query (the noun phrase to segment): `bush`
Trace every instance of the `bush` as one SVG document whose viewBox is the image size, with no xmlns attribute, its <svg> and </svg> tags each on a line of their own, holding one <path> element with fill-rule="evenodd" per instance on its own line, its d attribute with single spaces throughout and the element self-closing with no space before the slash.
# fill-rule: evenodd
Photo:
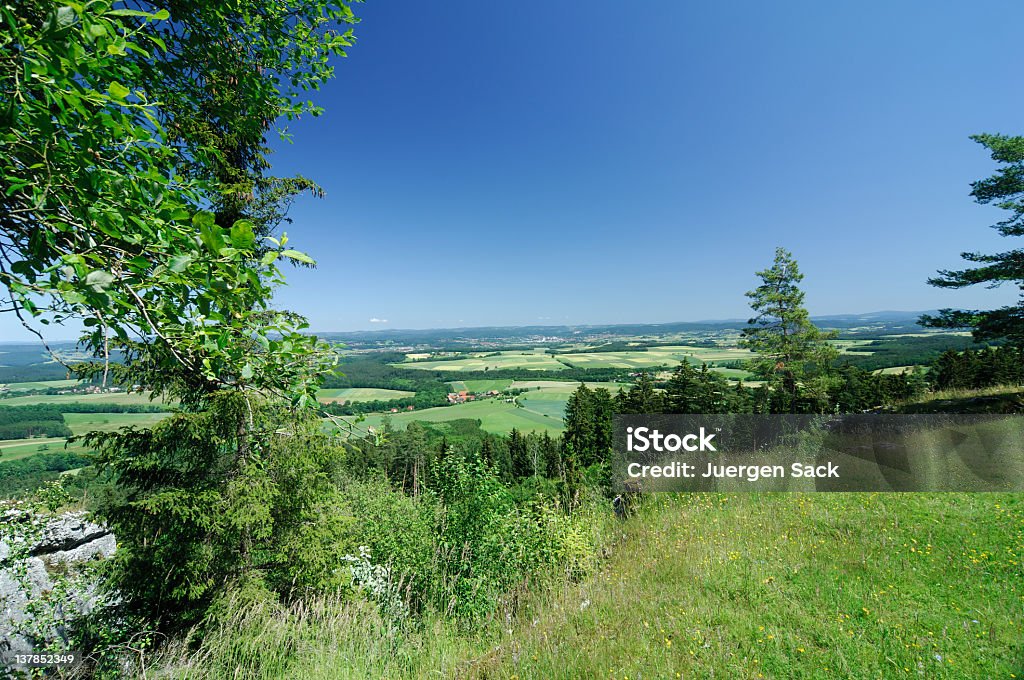
<svg viewBox="0 0 1024 680">
<path fill-rule="evenodd" d="M 351 544 L 368 547 L 374 563 L 384 565 L 404 587 L 406 603 L 414 611 L 421 611 L 425 602 L 424 595 L 428 590 L 435 573 L 434 519 L 437 512 L 436 497 L 432 494 L 424 494 L 415 498 L 393 489 L 385 479 L 362 481 L 343 479 L 340 483 L 341 497 L 355 519 L 352 527 Z"/>
</svg>

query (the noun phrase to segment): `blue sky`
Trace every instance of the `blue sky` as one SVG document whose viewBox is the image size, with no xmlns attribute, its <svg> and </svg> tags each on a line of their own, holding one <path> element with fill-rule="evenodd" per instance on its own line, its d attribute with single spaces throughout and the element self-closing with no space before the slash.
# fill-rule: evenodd
<svg viewBox="0 0 1024 680">
<path fill-rule="evenodd" d="M 807 302 L 812 314 L 998 305 L 1013 299 L 1014 290 L 949 291 L 927 287 L 924 280 L 940 267 L 957 267 L 962 250 L 994 251 L 1015 245 L 988 228 L 1001 211 L 972 203 L 968 183 L 992 173 L 995 165 L 967 135 L 979 132 L 1023 133 L 1024 91 L 1018 85 L 1024 4 L 1016 2 L 684 2 L 679 1 L 502 3 L 461 0 L 428 3 L 405 0 L 372 0 L 359 6 L 358 42 L 317 100 L 328 112 L 293 125 L 294 145 L 276 144 L 275 172 L 300 172 L 319 181 L 328 192 L 325 200 L 303 199 L 292 209 L 291 242 L 318 258 L 319 269 L 293 271 L 278 303 L 308 315 L 315 330 L 468 326 L 501 324 L 655 322 L 746 316 L 744 295 L 779 244 L 794 251 L 806 275 Z"/>
</svg>

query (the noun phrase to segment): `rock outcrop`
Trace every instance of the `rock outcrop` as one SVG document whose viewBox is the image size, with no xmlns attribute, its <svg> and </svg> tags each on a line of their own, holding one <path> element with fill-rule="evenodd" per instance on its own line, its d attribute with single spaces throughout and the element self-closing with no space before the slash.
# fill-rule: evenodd
<svg viewBox="0 0 1024 680">
<path fill-rule="evenodd" d="M 97 600 L 95 584 L 79 575 L 80 567 L 91 560 L 110 557 L 116 549 L 116 539 L 107 528 L 86 519 L 84 513 L 69 513 L 51 519 L 29 534 L 35 537 L 28 551 L 18 550 L 19 555 L 14 555 L 16 546 L 0 541 L 0 657 L 33 651 L 32 641 L 24 634 L 27 626 L 37 629 L 29 612 L 30 604 L 44 601 L 61 578 L 69 587 L 69 591 L 57 606 L 61 618 L 68 620 L 89 612 L 95 607 Z M 0 523 L 26 524 L 36 521 L 15 510 L 0 515 Z M 56 630 L 44 632 L 55 634 Z M 16 556 L 19 564 L 13 563 Z"/>
</svg>

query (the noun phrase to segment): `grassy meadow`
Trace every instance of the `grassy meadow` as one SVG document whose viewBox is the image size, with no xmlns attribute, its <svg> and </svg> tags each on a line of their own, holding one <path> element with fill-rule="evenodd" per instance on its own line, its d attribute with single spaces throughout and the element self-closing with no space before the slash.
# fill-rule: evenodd
<svg viewBox="0 0 1024 680">
<path fill-rule="evenodd" d="M 448 384 L 453 393 L 465 390 L 474 393 L 485 393 L 492 390 L 503 391 L 511 387 L 513 382 L 511 379 L 498 379 L 494 380 L 477 380 L 453 381 Z"/>
<path fill-rule="evenodd" d="M 168 413 L 64 413 L 64 420 L 74 435 L 81 435 L 91 431 L 111 431 L 127 426 L 150 427 L 166 417 Z M 88 450 L 80 443 L 71 443 L 65 447 L 66 439 L 61 437 L 35 437 L 11 440 L 0 440 L 0 463 L 26 458 L 41 453 L 53 453 L 65 451 L 76 453 L 84 453 Z"/>
<path fill-rule="evenodd" d="M 9 392 L 13 393 L 52 388 L 57 389 L 74 387 L 81 382 L 77 379 L 66 379 L 64 380 L 56 380 L 10 383 L 0 386 Z"/>
<path fill-rule="evenodd" d="M 374 677 L 528 679 L 571 678 L 846 678 L 1024 678 L 1024 578 L 1024 504 L 1018 494 L 653 494 L 630 520 L 596 522 L 604 543 L 602 563 L 592 575 L 574 583 L 562 579 L 545 588 L 534 586 L 513 598 L 517 604 L 470 635 L 433 616 L 404 630 L 391 626 L 363 602 L 320 600 L 274 611 L 260 610 L 209 633 L 198 656 L 170 652 L 161 661 L 174 678 L 214 678 L 233 671 L 241 677 L 329 679 Z M 246 665 L 276 649 L 273 672 L 263 674 Z"/>
<path fill-rule="evenodd" d="M 449 406 L 402 412 L 391 414 L 370 414 L 359 424 L 361 428 L 372 427 L 379 429 L 383 426 L 385 419 L 389 419 L 393 428 L 403 429 L 411 422 L 419 421 L 437 423 L 461 419 L 477 419 L 481 421 L 481 428 L 492 433 L 507 433 L 514 429 L 522 431 L 547 431 L 553 434 L 562 432 L 563 426 L 561 413 L 555 417 L 518 407 L 511 403 L 496 399 L 488 399 Z"/>
<path fill-rule="evenodd" d="M 466 371 L 501 370 L 515 369 L 520 370 L 562 370 L 566 366 L 541 350 L 532 350 L 528 351 L 506 351 L 490 353 L 471 353 L 456 359 L 403 362 L 394 365 L 404 368 L 422 370 L 453 371 L 453 372 Z"/>
<path fill-rule="evenodd" d="M 385 400 L 394 400 L 414 396 L 415 392 L 380 388 L 336 388 L 334 389 L 322 389 L 318 391 L 317 396 L 318 400 L 323 403 L 339 402 L 340 403 L 351 402 Z"/>
<path fill-rule="evenodd" d="M 642 369 L 663 366 L 673 366 L 685 360 L 695 364 L 749 360 L 753 355 L 747 350 L 736 348 L 714 347 L 703 347 L 680 345 L 651 347 L 632 351 L 621 351 L 559 354 L 558 358 L 577 368 L 591 369 L 596 368 L 629 368 Z"/>
<path fill-rule="evenodd" d="M 460 419 L 480 419 L 482 429 L 492 433 L 507 434 L 513 429 L 521 431 L 546 431 L 553 434 L 562 432 L 565 405 L 569 397 L 580 384 L 572 381 L 549 381 L 472 380 L 449 383 L 453 390 L 466 389 L 472 392 L 483 392 L 493 389 L 522 389 L 528 391 L 517 396 L 511 403 L 499 398 L 491 398 L 459 404 L 390 414 L 368 414 L 360 426 L 380 428 L 388 418 L 394 428 L 403 429 L 411 422 L 418 421 L 436 423 Z M 613 392 L 624 386 L 619 383 L 603 382 L 589 382 L 590 389 L 601 387 Z"/>
<path fill-rule="evenodd" d="M 49 395 L 41 394 L 12 397 L 0 400 L 0 406 L 16 406 L 42 404 L 58 404 L 79 403 L 129 405 L 150 405 L 163 403 L 158 399 L 154 401 L 147 392 L 139 393 L 114 392 L 113 393 L 79 394 Z"/>
</svg>

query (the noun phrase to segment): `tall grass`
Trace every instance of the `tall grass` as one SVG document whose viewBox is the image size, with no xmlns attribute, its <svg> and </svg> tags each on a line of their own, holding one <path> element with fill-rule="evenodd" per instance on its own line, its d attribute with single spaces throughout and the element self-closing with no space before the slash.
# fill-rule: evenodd
<svg viewBox="0 0 1024 680">
<path fill-rule="evenodd" d="M 469 631 L 434 611 L 398 627 L 365 601 L 337 596 L 318 597 L 287 607 L 263 604 L 240 607 L 200 638 L 179 641 L 164 650 L 147 677 L 296 679 L 381 678 L 902 678 L 1024 678 L 1024 500 L 1014 494 L 653 494 L 635 517 L 603 527 L 602 567 L 580 581 L 550 577 L 543 587 L 525 581 L 508 593 L 494 613 Z"/>
</svg>

